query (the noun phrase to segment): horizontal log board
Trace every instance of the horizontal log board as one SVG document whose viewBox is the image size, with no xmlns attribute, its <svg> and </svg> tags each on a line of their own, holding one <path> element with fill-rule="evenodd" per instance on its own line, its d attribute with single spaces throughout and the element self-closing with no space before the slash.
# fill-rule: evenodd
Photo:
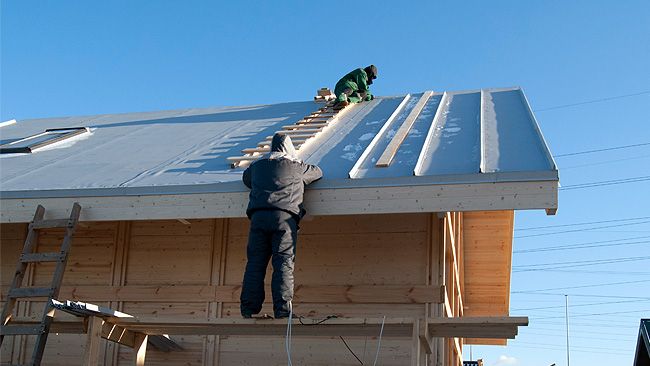
<svg viewBox="0 0 650 366">
<path fill-rule="evenodd" d="M 119 318 L 111 318 L 106 322 L 118 329 L 149 334 L 190 335 L 260 336 L 282 336 L 286 335 L 287 319 L 217 319 L 209 321 L 165 321 L 131 320 Z M 375 318 L 333 318 L 328 320 L 303 318 L 292 320 L 292 335 L 297 336 L 317 336 L 321 337 L 344 336 L 375 337 L 384 325 L 383 337 L 412 337 L 414 319 L 402 318 L 389 318 L 385 319 Z M 463 337 L 490 338 L 514 338 L 519 326 L 528 326 L 527 317 L 481 317 L 479 318 L 434 318 L 426 319 L 430 335 L 434 337 Z M 82 321 L 55 322 L 53 328 L 62 333 L 85 332 Z M 17 320 L 22 325 L 29 325 L 35 322 Z"/>
<path fill-rule="evenodd" d="M 71 300 L 96 301 L 182 302 L 199 302 L 203 301 L 226 302 L 239 302 L 241 287 L 236 285 L 212 286 L 189 285 L 169 286 L 63 286 L 58 298 Z M 438 303 L 442 301 L 442 289 L 437 286 L 393 286 L 389 285 L 379 286 L 367 286 L 359 285 L 351 286 L 301 285 L 297 284 L 295 290 L 294 303 L 375 303 L 379 304 Z M 5 292 L 3 288 L 3 302 Z"/>
</svg>

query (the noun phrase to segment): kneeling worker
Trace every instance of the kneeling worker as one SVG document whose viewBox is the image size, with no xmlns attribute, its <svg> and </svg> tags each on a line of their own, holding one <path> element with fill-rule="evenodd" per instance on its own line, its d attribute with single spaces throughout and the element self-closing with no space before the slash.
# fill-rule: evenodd
<svg viewBox="0 0 650 366">
<path fill-rule="evenodd" d="M 358 103 L 362 101 L 370 101 L 375 97 L 369 92 L 369 87 L 377 77 L 377 69 L 375 65 L 371 65 L 364 68 L 359 68 L 352 71 L 347 74 L 338 81 L 335 87 L 336 102 L 334 108 L 337 109 L 343 108 L 351 103 Z"/>
<path fill-rule="evenodd" d="M 251 221 L 247 250 L 247 264 L 244 276 L 241 297 L 241 314 L 246 319 L 261 311 L 265 296 L 264 279 L 269 259 L 273 267 L 272 284 L 272 293 L 274 313 L 274 318 L 285 318 L 289 316 L 294 287 L 293 271 L 297 237 L 298 223 L 305 213 L 302 203 L 305 186 L 321 178 L 323 173 L 318 166 L 306 164 L 297 157 L 292 141 L 287 135 L 275 134 L 272 139 L 271 152 L 266 156 L 252 163 L 243 173 L 243 183 L 251 189 L 247 211 L 247 215 Z"/>
</svg>

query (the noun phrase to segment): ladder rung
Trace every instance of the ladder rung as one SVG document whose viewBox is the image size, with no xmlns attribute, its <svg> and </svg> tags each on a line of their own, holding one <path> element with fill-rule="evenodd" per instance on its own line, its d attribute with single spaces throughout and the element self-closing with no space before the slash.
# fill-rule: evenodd
<svg viewBox="0 0 650 366">
<path fill-rule="evenodd" d="M 289 125 L 281 127 L 285 130 L 299 130 L 303 132 L 308 131 L 320 130 L 321 129 L 326 126 L 328 125 L 326 124 L 313 124 L 309 125 Z"/>
<path fill-rule="evenodd" d="M 21 254 L 20 258 L 20 262 L 26 263 L 35 262 L 57 262 L 61 261 L 65 259 L 65 254 L 61 252 L 52 252 L 48 253 L 35 253 Z"/>
<path fill-rule="evenodd" d="M 37 325 L 8 325 L 0 326 L 0 334 L 4 336 L 5 335 L 36 335 L 44 333 L 44 327 L 41 323 Z"/>
<path fill-rule="evenodd" d="M 314 133 L 319 132 L 322 130 L 322 126 L 317 128 L 300 128 L 296 130 L 292 130 L 276 131 L 276 133 L 278 133 L 288 135 L 293 138 L 293 135 L 298 134 Z M 297 126 L 295 127 L 299 127 L 301 126 Z"/>
<path fill-rule="evenodd" d="M 12 289 L 8 292 L 7 298 L 21 298 L 42 297 L 50 297 L 53 293 L 53 288 L 25 287 L 20 288 L 16 288 Z"/>
<path fill-rule="evenodd" d="M 270 151 L 270 147 L 263 148 L 261 147 L 259 148 L 248 148 L 241 150 L 242 153 L 247 154 L 258 152 L 262 153 L 263 152 L 268 152 Z"/>
<path fill-rule="evenodd" d="M 315 136 L 316 133 L 304 133 L 300 134 L 293 134 L 290 136 L 292 140 L 300 138 L 307 138 Z M 267 136 L 265 140 L 263 142 L 267 143 L 270 145 L 272 141 L 273 136 Z M 283 131 L 281 132 L 285 132 L 287 131 Z"/>
<path fill-rule="evenodd" d="M 294 125 L 297 126 L 324 126 L 329 124 L 329 122 L 323 121 L 308 121 L 304 122 L 298 122 Z"/>
<path fill-rule="evenodd" d="M 298 149 L 303 144 L 304 140 L 297 139 L 293 140 L 292 138 L 292 142 L 295 148 Z M 271 142 L 263 141 L 259 143 L 258 142 L 258 147 L 271 146 L 272 143 Z"/>
<path fill-rule="evenodd" d="M 72 227 L 73 223 L 68 219 L 54 219 L 50 220 L 41 220 L 30 223 L 30 228 L 34 229 L 61 228 Z"/>
</svg>

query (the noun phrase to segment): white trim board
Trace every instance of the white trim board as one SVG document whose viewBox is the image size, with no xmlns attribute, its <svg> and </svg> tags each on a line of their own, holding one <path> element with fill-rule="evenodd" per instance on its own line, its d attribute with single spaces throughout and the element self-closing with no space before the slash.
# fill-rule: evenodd
<svg viewBox="0 0 650 366">
<path fill-rule="evenodd" d="M 305 207 L 311 215 L 332 215 L 398 213 L 527 209 L 545 209 L 552 213 L 558 206 L 558 183 L 554 181 L 534 181 L 530 182 L 513 182 L 450 184 L 411 186 L 391 186 L 366 188 L 312 189 L 305 194 Z M 245 211 L 248 200 L 248 192 L 224 192 L 220 193 L 178 194 L 135 196 L 80 197 L 1 199 L 0 223 L 21 222 L 30 222 L 37 205 L 41 203 L 46 209 L 46 218 L 66 217 L 73 201 L 82 205 L 81 221 L 92 221 L 217 218 L 245 217 Z"/>
</svg>

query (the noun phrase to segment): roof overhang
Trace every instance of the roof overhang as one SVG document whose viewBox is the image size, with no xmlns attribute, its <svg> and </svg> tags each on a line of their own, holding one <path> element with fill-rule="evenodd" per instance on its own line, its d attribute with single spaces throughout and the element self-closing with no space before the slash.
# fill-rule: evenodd
<svg viewBox="0 0 650 366">
<path fill-rule="evenodd" d="M 446 183 L 434 184 L 420 180 L 417 185 L 410 182 L 384 181 L 382 186 L 360 182 L 350 186 L 336 185 L 334 181 L 327 184 L 317 184 L 305 193 L 305 207 L 311 215 L 330 215 L 470 211 L 485 211 L 523 209 L 546 209 L 548 213 L 557 210 L 558 196 L 558 184 L 557 180 L 484 182 L 478 183 Z M 137 190 L 120 194 L 105 195 L 105 191 L 80 190 L 63 194 L 55 192 L 40 192 L 41 194 L 23 195 L 3 193 L 0 199 L 0 222 L 30 222 L 37 204 L 45 206 L 48 217 L 65 216 L 75 201 L 82 206 L 81 221 L 177 219 L 235 217 L 245 217 L 245 211 L 248 200 L 248 191 L 240 189 L 223 192 L 173 193 L 161 189 L 160 193 L 138 194 Z"/>
</svg>

